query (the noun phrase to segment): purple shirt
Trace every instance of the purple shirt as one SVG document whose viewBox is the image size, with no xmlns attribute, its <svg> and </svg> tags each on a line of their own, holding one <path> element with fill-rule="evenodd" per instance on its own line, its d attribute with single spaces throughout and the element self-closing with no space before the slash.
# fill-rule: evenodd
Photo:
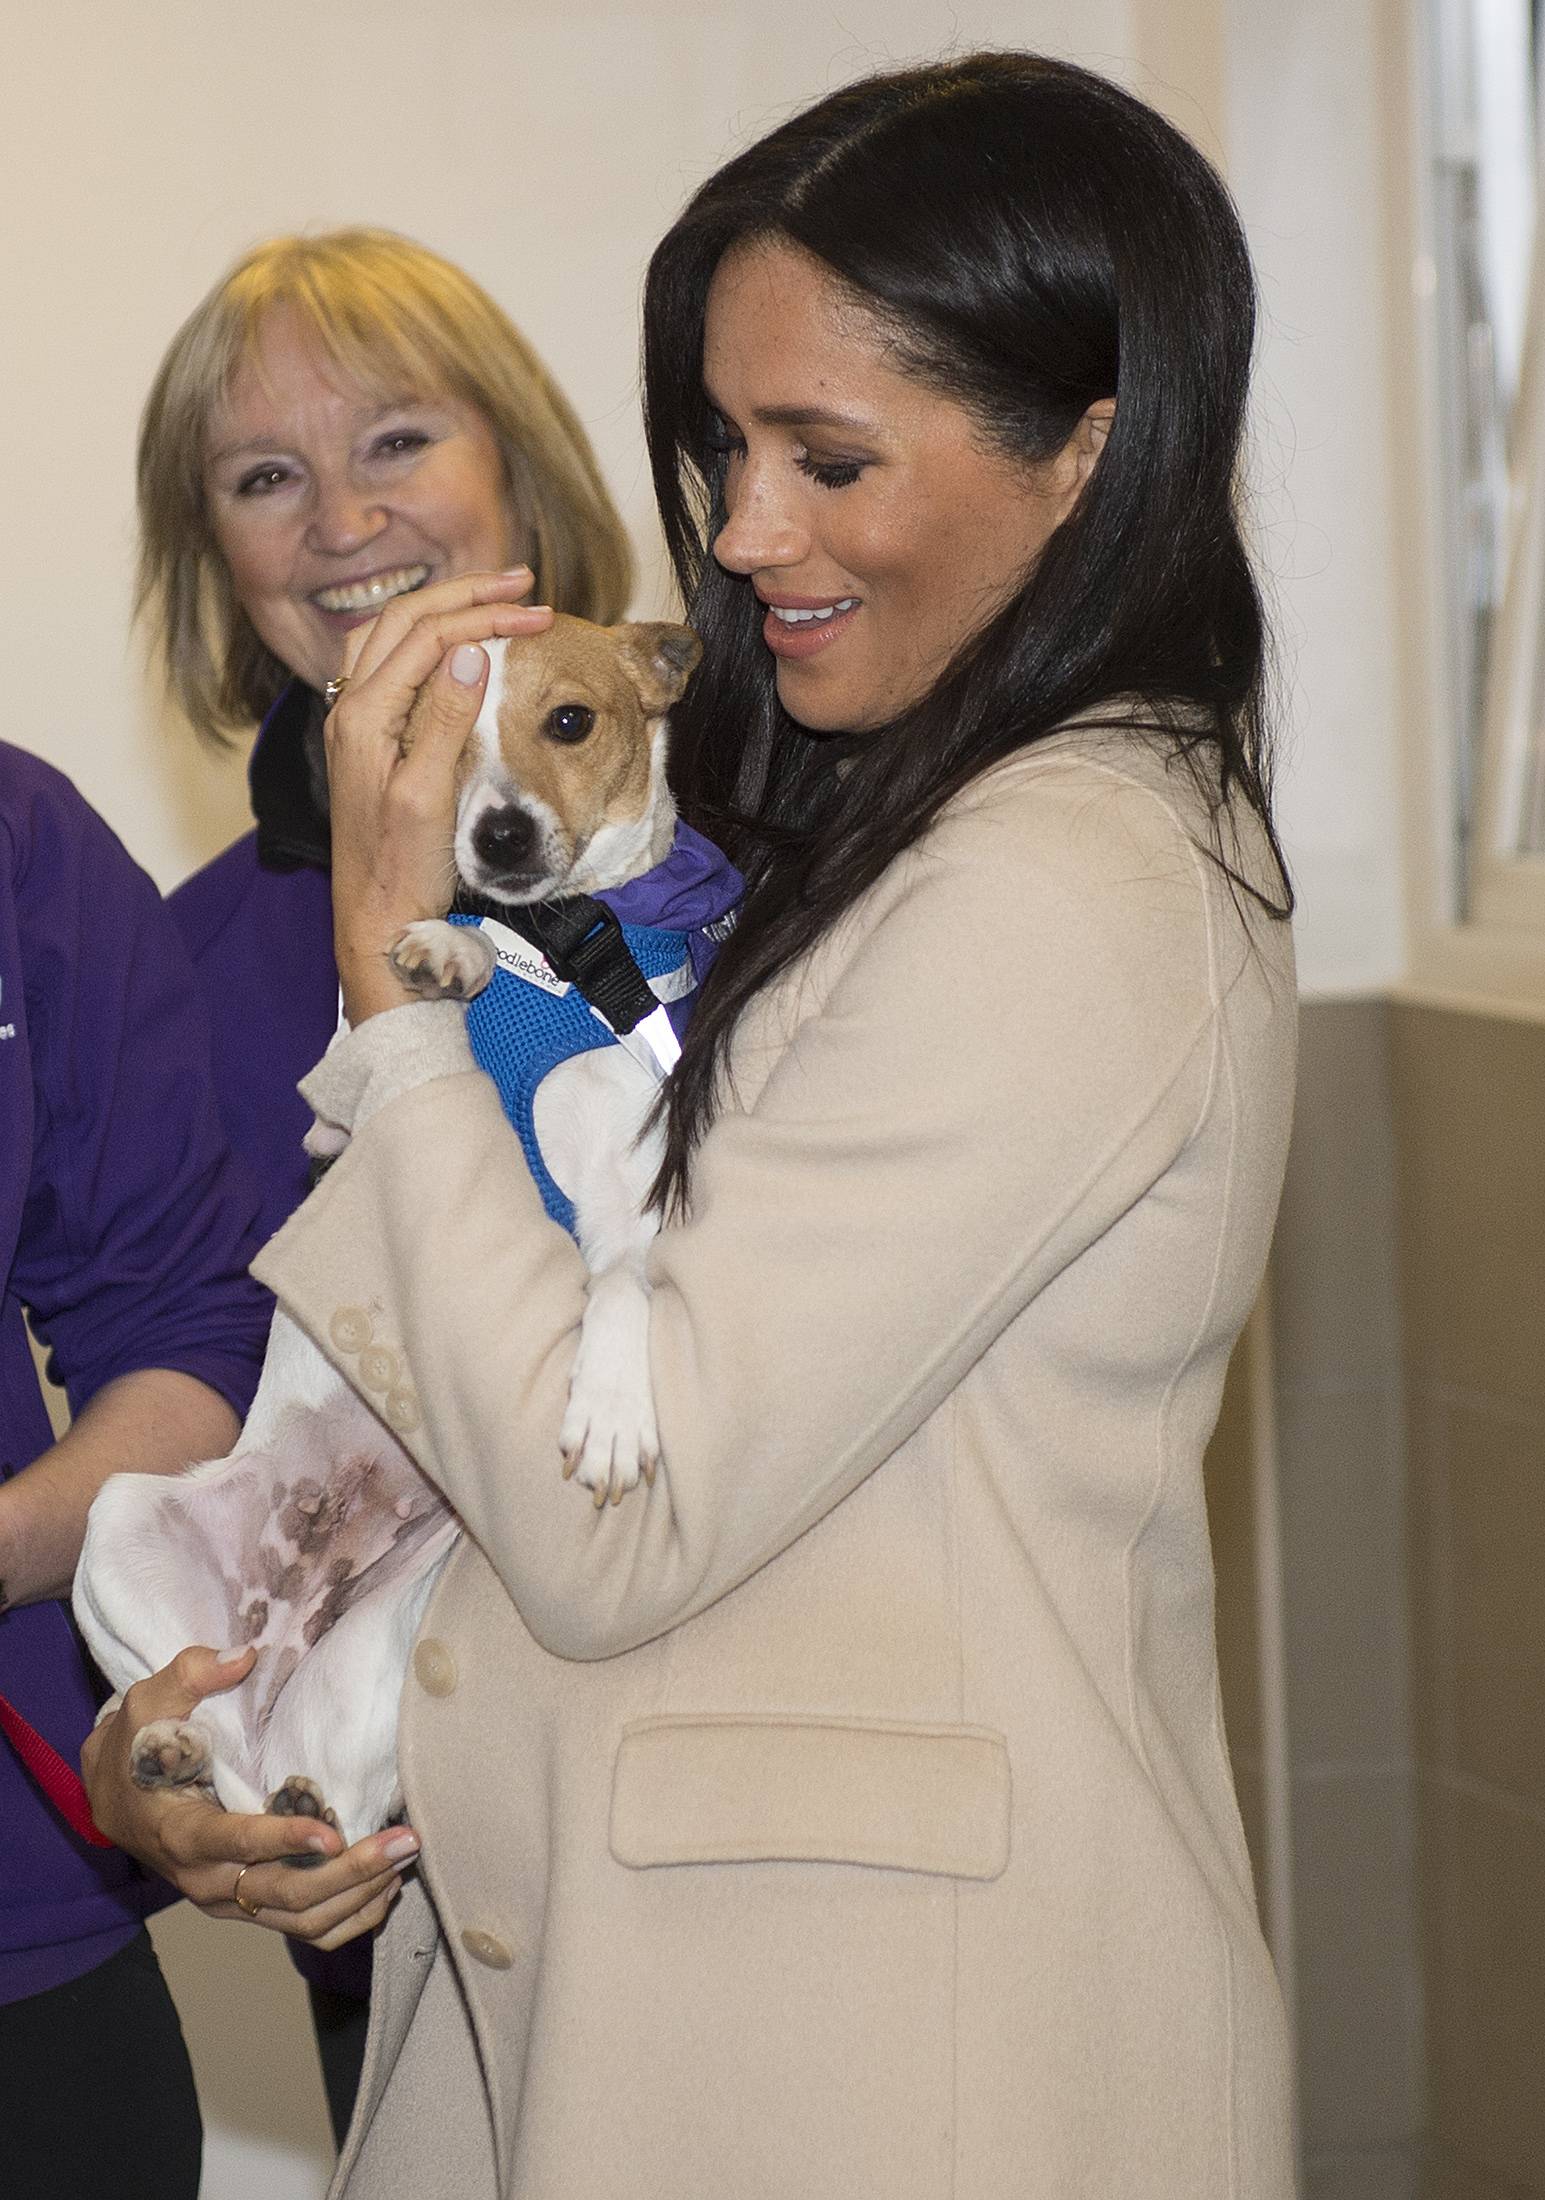
<svg viewBox="0 0 1545 2200">
<path fill-rule="evenodd" d="M 230 1157 L 213 1092 L 208 1033 L 185 952 L 152 884 L 66 779 L 38 759 L 0 742 L 0 1354 L 0 1480 L 23 1471 L 53 1440 L 25 1334 L 25 1309 L 75 1412 L 111 1379 L 148 1367 L 178 1370 L 205 1382 L 244 1415 L 259 1373 L 267 1325 L 266 1297 L 244 1272 L 259 1238 L 256 1187 Z M 71 1833 L 0 1740 L 0 2004 L 83 1975 L 128 1940 L 145 1911 L 171 1898 L 122 1852 L 92 1849 Z M 73 1764 L 103 1695 L 61 1601 L 0 1614 L 0 1691 Z"/>
</svg>

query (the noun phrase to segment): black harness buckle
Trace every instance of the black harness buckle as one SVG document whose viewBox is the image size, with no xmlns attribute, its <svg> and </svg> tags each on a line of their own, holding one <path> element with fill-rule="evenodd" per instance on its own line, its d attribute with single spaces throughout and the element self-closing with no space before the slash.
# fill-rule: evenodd
<svg viewBox="0 0 1545 2200">
<path fill-rule="evenodd" d="M 589 896 L 573 896 L 543 903 L 504 905 L 462 891 L 454 904 L 458 914 L 490 917 L 522 935 L 543 954 L 559 978 L 574 986 L 617 1034 L 627 1035 L 660 1005 L 625 941 L 620 921 L 608 907 Z"/>
</svg>

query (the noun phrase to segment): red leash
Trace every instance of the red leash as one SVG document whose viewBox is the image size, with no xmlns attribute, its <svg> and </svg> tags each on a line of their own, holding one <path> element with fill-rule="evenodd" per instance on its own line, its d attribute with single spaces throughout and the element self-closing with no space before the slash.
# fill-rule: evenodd
<svg viewBox="0 0 1545 2200">
<path fill-rule="evenodd" d="M 94 1846 L 110 1849 L 114 1844 L 98 1830 L 92 1818 L 86 1792 L 78 1775 L 7 1699 L 0 1695 L 0 1729 L 42 1791 L 75 1833 Z"/>
</svg>

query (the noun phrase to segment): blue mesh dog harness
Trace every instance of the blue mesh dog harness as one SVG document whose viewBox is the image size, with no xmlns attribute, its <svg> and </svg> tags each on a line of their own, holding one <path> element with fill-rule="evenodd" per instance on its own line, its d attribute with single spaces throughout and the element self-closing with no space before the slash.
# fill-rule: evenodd
<svg viewBox="0 0 1545 2200">
<path fill-rule="evenodd" d="M 558 978 L 539 950 L 503 921 L 452 912 L 452 924 L 482 925 L 499 959 L 487 987 L 467 1004 L 467 1031 L 474 1058 L 496 1083 L 507 1119 L 515 1129 L 549 1216 L 575 1235 L 575 1209 L 546 1166 L 535 1133 L 534 1102 L 540 1082 L 564 1060 L 620 1041 L 577 987 Z M 670 1023 L 681 1028 L 696 981 L 688 934 L 680 930 L 622 924 L 621 937 L 652 993 L 675 1010 Z"/>
</svg>

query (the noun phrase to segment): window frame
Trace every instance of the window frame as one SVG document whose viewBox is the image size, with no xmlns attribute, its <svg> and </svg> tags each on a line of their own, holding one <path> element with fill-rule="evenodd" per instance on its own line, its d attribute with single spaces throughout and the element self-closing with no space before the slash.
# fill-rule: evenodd
<svg viewBox="0 0 1545 2200">
<path fill-rule="evenodd" d="M 1479 791 L 1474 820 L 1472 917 L 1480 926 L 1545 935 L 1545 852 L 1521 848 L 1524 797 L 1530 770 L 1545 767 L 1545 418 L 1545 249 L 1538 234 L 1531 266 L 1529 324 L 1508 455 L 1513 509 L 1500 609 L 1493 636 L 1481 722 Z"/>
<path fill-rule="evenodd" d="M 1500 835 L 1508 819 L 1509 768 L 1514 784 L 1534 681 L 1545 701 L 1545 631 L 1529 635 L 1523 611 L 1530 585 L 1545 615 L 1545 221 L 1537 227 L 1528 321 L 1509 467 L 1514 483 L 1506 568 L 1473 760 L 1467 844 L 1462 846 L 1466 721 L 1460 686 L 1464 653 L 1449 483 L 1454 479 L 1440 258 L 1438 160 L 1445 120 L 1436 78 L 1440 41 L 1427 8 L 1397 11 L 1403 89 L 1388 173 L 1394 327 L 1410 338 L 1392 362 L 1397 497 L 1403 519 L 1397 552 L 1405 638 L 1399 672 L 1407 734 L 1405 801 L 1408 965 L 1394 995 L 1435 1005 L 1531 1019 L 1545 1016 L 1545 856 L 1520 855 Z"/>
</svg>

